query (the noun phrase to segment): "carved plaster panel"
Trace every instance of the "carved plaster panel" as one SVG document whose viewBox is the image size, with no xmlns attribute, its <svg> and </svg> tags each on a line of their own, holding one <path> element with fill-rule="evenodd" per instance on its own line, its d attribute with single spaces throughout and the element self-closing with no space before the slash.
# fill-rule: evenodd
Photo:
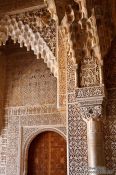
<svg viewBox="0 0 116 175">
<path fill-rule="evenodd" d="M 9 175 L 19 175 L 20 171 L 24 168 L 22 164 L 25 157 L 23 157 L 23 158 L 19 160 L 19 156 L 21 158 L 21 153 L 25 152 L 25 147 L 27 148 L 34 137 L 41 132 L 43 132 L 49 130 L 57 132 L 63 136 L 66 137 L 66 114 L 67 113 L 58 111 L 53 107 L 50 108 L 50 105 L 48 108 L 41 106 L 30 106 L 26 107 L 22 106 L 24 107 L 7 107 L 6 110 L 6 116 L 4 117 L 8 117 L 8 125 L 7 130 L 4 132 L 9 134 L 6 135 L 2 133 L 2 137 L 3 137 L 2 141 L 7 141 L 3 143 L 5 144 L 0 143 L 1 146 L 2 144 L 2 156 L 4 152 L 4 160 L 2 161 L 5 161 L 5 156 L 7 156 L 7 160 L 5 165 L 3 166 L 0 165 L 2 167 L 1 171 L 2 171 L 4 167 L 5 172 L 2 174 L 4 175 L 8 174 Z M 5 154 L 5 145 L 6 143 L 7 154 Z M 27 149 L 26 149 L 27 152 L 29 150 Z M 27 157 L 26 160 L 24 161 L 27 161 Z"/>
<path fill-rule="evenodd" d="M 90 57 L 83 57 L 80 62 L 79 75 L 79 86 L 81 87 L 85 87 L 98 86 L 100 83 L 100 74 L 99 65 L 97 60 L 98 59 L 92 56 Z"/>
<path fill-rule="evenodd" d="M 59 93 L 58 91 L 59 95 L 59 106 L 62 107 L 66 107 L 66 98 L 67 84 L 66 80 L 67 74 L 67 62 L 66 58 L 67 60 L 66 55 L 66 36 L 63 34 L 62 29 L 61 27 L 57 28 L 59 29 L 58 36 L 58 49 L 59 47 L 58 51 L 59 50 L 58 54 L 59 72 L 58 70 L 59 74 L 58 84 L 59 88 L 58 86 Z"/>
<path fill-rule="evenodd" d="M 87 128 L 86 124 L 82 119 L 80 115 L 80 111 L 78 104 L 72 104 L 68 105 L 68 134 L 69 152 L 69 174 L 72 175 L 78 175 L 87 174 L 88 159 L 87 156 Z"/>
<path fill-rule="evenodd" d="M 6 87 L 8 87 L 6 90 L 6 106 L 13 106 L 38 105 L 48 105 L 46 104 L 53 105 L 57 105 L 57 81 L 56 79 L 47 67 L 47 66 L 43 61 L 42 59 L 36 59 L 33 54 L 29 53 L 25 54 L 25 52 L 21 54 L 21 51 L 20 53 L 15 55 L 16 56 L 11 55 L 8 57 L 7 62 L 7 66 Z"/>
<path fill-rule="evenodd" d="M 110 119 L 106 120 L 106 122 L 104 124 L 104 133 L 105 149 L 105 154 L 106 166 L 108 169 L 112 169 L 112 170 L 115 174 L 116 170 L 116 162 L 115 158 L 116 152 L 116 119 L 114 119 L 110 117 Z"/>
</svg>

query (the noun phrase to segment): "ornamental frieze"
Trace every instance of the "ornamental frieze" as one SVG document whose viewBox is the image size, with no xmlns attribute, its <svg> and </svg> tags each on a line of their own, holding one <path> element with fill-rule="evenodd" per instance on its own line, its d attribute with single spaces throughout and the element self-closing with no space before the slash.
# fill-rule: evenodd
<svg viewBox="0 0 116 175">
<path fill-rule="evenodd" d="M 105 94 L 104 89 L 104 85 L 100 86 L 96 86 L 90 87 L 81 88 L 77 88 L 75 92 L 76 94 L 76 98 L 84 98 L 95 97 L 104 96 Z"/>
<path fill-rule="evenodd" d="M 105 97 L 104 85 L 99 86 L 89 87 L 77 88 L 68 94 L 68 102 L 71 103 L 76 102 L 74 103 L 81 101 L 81 103 L 86 104 L 86 101 L 83 101 L 83 99 L 89 99 L 90 97 L 91 101 L 91 104 L 94 103 L 92 104 L 96 103 L 98 104 L 100 100 L 99 98 Z M 97 102 L 94 102 L 95 101 Z"/>
<path fill-rule="evenodd" d="M 44 105 L 42 106 L 24 106 L 20 107 L 22 106 L 18 107 L 20 106 L 16 107 L 6 107 L 5 110 L 7 115 L 12 115 L 13 117 L 13 115 L 17 116 L 21 115 L 19 116 L 26 115 L 30 115 L 45 114 L 54 113 L 58 112 L 58 111 L 55 105 Z"/>
</svg>

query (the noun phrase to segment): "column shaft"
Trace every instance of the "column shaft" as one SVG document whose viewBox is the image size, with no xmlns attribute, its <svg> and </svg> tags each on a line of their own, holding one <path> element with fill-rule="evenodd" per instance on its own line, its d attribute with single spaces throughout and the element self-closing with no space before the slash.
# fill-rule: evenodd
<svg viewBox="0 0 116 175">
<path fill-rule="evenodd" d="M 95 173 L 89 173 L 92 174 L 96 175 L 100 174 L 103 174 L 103 169 L 105 166 L 104 151 L 103 130 L 102 126 L 102 122 L 101 120 L 91 119 L 90 119 L 87 124 L 87 130 L 88 146 L 88 161 L 89 171 L 92 172 L 92 171 Z M 101 169 L 101 173 L 99 173 L 100 171 Z"/>
</svg>

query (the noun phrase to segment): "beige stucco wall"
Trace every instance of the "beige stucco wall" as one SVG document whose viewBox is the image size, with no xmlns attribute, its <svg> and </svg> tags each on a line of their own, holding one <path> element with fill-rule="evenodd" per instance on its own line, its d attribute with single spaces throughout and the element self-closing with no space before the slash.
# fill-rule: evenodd
<svg viewBox="0 0 116 175">
<path fill-rule="evenodd" d="M 5 87 L 6 87 L 4 99 L 5 99 L 5 112 L 3 116 L 6 122 L 3 124 L 5 125 L 2 131 L 0 139 L 0 146 L 1 150 L 0 155 L 3 155 L 0 158 L 0 175 L 16 175 L 23 174 L 26 168 L 24 166 L 25 159 L 24 154 L 25 148 L 29 148 L 30 140 L 38 134 L 44 131 L 48 130 L 52 130 L 66 135 L 66 114 L 64 110 L 57 109 L 57 79 L 55 78 L 41 58 L 37 60 L 33 53 L 28 52 L 24 49 L 19 49 L 19 52 L 12 52 L 5 57 L 7 57 L 6 72 L 6 80 Z M 5 72 L 3 70 L 3 65 L 0 65 L 0 76 L 3 76 L 3 80 L 4 80 L 3 72 L 5 76 Z M 5 89 L 1 86 L 1 91 Z M 0 81 L 4 83 L 4 81 Z"/>
</svg>

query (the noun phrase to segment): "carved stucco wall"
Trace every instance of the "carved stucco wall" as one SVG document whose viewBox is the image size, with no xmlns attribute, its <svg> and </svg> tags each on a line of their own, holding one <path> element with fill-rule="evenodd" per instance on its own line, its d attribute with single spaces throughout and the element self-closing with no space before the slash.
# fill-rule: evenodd
<svg viewBox="0 0 116 175">
<path fill-rule="evenodd" d="M 58 54 L 58 58 L 59 72 L 58 81 L 59 81 L 58 85 L 59 93 L 59 105 L 60 107 L 65 109 L 66 108 L 67 92 L 67 78 L 66 80 L 67 76 L 67 65 L 66 50 L 66 44 L 64 35 L 63 35 L 61 27 L 59 27 L 58 38 L 58 49 L 59 47 L 58 51 L 59 49 Z"/>
<path fill-rule="evenodd" d="M 77 95 L 75 90 L 74 89 L 76 83 L 75 74 L 76 71 L 74 62 L 73 61 L 70 54 L 69 53 L 68 60 L 68 73 L 67 71 L 68 77 L 68 84 L 69 82 L 68 89 L 68 131 L 69 155 L 69 174 L 76 175 L 87 174 L 88 159 L 87 156 L 87 128 L 86 124 L 82 119 L 80 113 L 80 109 L 79 104 L 77 101 Z"/>
<path fill-rule="evenodd" d="M 0 162 L 0 174 L 3 175 L 7 174 L 8 175 L 19 175 L 21 170 L 22 175 L 25 170 L 24 165 L 22 162 L 24 158 L 23 155 L 21 157 L 21 152 L 23 152 L 24 147 L 23 145 L 27 146 L 26 143 L 29 144 L 26 140 L 30 138 L 32 134 L 35 135 L 40 132 L 46 130 L 55 130 L 64 133 L 66 136 L 66 113 L 64 109 L 57 109 L 57 80 L 54 76 L 50 71 L 50 70 L 41 58 L 37 59 L 32 52 L 26 52 L 26 50 L 11 46 L 11 51 L 5 50 L 7 60 L 6 69 L 6 82 L 5 97 L 4 95 L 5 101 L 5 112 L 4 117 L 6 125 L 2 131 L 0 142 L 1 153 Z M 3 71 L 3 64 L 2 69 Z"/>
<path fill-rule="evenodd" d="M 106 92 L 106 98 L 107 96 L 106 103 L 106 113 L 104 116 L 104 130 L 105 150 L 105 157 L 106 167 L 109 169 L 113 169 L 111 170 L 116 171 L 116 144 L 116 136 L 115 138 L 116 132 L 116 80 L 116 40 L 115 36 L 116 32 L 116 27 L 115 23 L 116 15 L 116 9 L 115 11 L 116 6 L 114 1 L 109 0 L 105 0 L 99 1 L 101 0 L 93 1 L 87 0 L 87 5 L 89 14 L 91 14 L 91 9 L 94 8 L 96 20 L 98 34 L 99 36 L 99 41 L 102 58 L 104 58 L 103 69 L 104 67 L 104 81 Z M 113 41 L 113 42 L 110 41 L 114 40 Z"/>
<path fill-rule="evenodd" d="M 57 80 L 50 71 L 45 64 L 42 59 L 36 59 L 33 54 L 30 54 L 29 52 L 25 54 L 25 52 L 23 53 L 19 52 L 21 53 L 15 55 L 11 54 L 8 58 L 7 67 L 7 80 L 6 78 L 7 85 L 6 83 L 7 88 L 6 95 L 7 93 L 6 102 L 6 106 L 15 106 L 34 105 L 56 105 L 57 99 Z"/>
<path fill-rule="evenodd" d="M 64 133 L 65 133 L 66 115 L 65 111 L 67 94 L 65 93 L 68 89 L 68 131 L 69 165 L 69 174 L 74 175 L 87 173 L 88 160 L 87 141 L 87 126 L 81 117 L 90 118 L 91 116 L 91 109 L 92 109 L 94 117 L 97 117 L 98 115 L 102 115 L 101 108 L 102 108 L 101 103 L 99 106 L 99 98 L 104 98 L 104 87 L 99 76 L 99 81 L 94 84 L 85 84 L 84 86 L 80 84 L 79 88 L 76 87 L 78 83 L 76 73 L 77 75 L 77 71 L 80 77 L 81 73 L 77 70 L 77 65 L 75 59 L 74 51 L 71 50 L 71 44 L 73 45 L 73 49 L 78 50 L 78 41 L 75 47 L 74 42 L 69 44 L 69 38 L 65 40 L 66 34 L 70 31 L 66 30 L 69 31 L 63 35 L 59 34 L 59 77 L 57 85 L 56 80 L 49 71 L 43 62 L 35 59 L 31 60 L 30 56 L 22 53 L 9 56 L 7 67 L 7 87 L 9 87 L 6 92 L 7 96 L 6 101 L 6 109 L 5 118 L 8 119 L 8 128 L 6 134 L 2 133 L 2 140 L 5 146 L 3 147 L 2 156 L 6 146 L 7 141 L 8 143 L 7 164 L 6 175 L 15 175 L 21 171 L 22 174 L 25 167 L 20 167 L 23 157 L 21 152 L 23 152 L 24 143 L 26 139 L 30 138 L 31 134 L 33 134 L 44 128 L 45 129 L 49 127 L 56 128 Z M 115 102 L 114 95 L 110 95 L 115 93 L 115 89 L 113 86 L 113 90 L 108 88 L 107 87 L 108 93 L 107 115 L 105 123 L 105 139 L 106 161 L 107 167 L 110 169 L 115 167 L 115 106 Z M 63 107 L 61 111 L 57 109 L 56 104 L 57 99 L 56 98 L 57 91 L 55 86 L 59 87 L 59 101 L 60 107 Z M 39 73 L 39 80 L 38 77 L 38 73 L 34 70 L 38 69 L 37 65 L 41 67 L 41 72 L 47 73 L 41 77 Z M 93 73 L 93 68 L 91 71 L 96 80 L 98 73 L 101 77 L 101 72 L 96 70 Z M 112 69 L 111 62 L 115 65 L 113 60 L 109 59 L 108 66 L 106 70 L 109 70 L 109 64 L 111 67 L 111 71 L 116 69 Z M 48 83 L 49 78 L 50 86 L 53 91 L 50 93 L 49 89 L 46 90 Z M 83 117 L 80 113 L 80 105 L 79 100 L 81 101 L 81 105 L 86 105 L 82 107 Z M 97 36 L 97 31 L 94 22 L 92 28 L 96 30 L 93 37 Z M 88 64 L 84 64 L 86 70 L 88 70 L 90 76 L 90 72 L 88 69 L 89 65 L 91 67 L 88 61 Z M 81 78 L 86 78 L 87 81 L 88 79 L 87 75 L 83 73 Z M 5 175 L 5 166 L 0 170 L 4 170 L 3 171 L 2 175 Z M 81 38 L 80 43 L 86 43 L 86 41 Z M 42 89 L 40 94 L 38 94 L 38 87 Z M 74 30 L 70 30 L 73 32 L 70 34 L 78 34 Z M 98 55 L 98 59 L 100 60 L 99 49 L 97 51 Z M 6 162 L 6 156 L 4 156 L 2 161 Z M 97 65 L 101 66 L 99 61 L 97 61 Z M 25 78 L 25 69 L 27 71 L 27 75 Z M 68 17 L 73 17 L 72 12 Z M 47 97 L 43 90 L 43 88 L 48 95 Z M 96 63 L 96 57 L 92 57 Z M 39 85 L 40 80 L 42 80 L 42 84 Z M 91 100 L 89 105 L 87 99 Z M 34 63 L 34 66 L 30 66 L 31 63 Z M 113 74 L 112 79 L 113 81 L 115 77 Z M 89 18 L 88 22 L 95 18 L 94 17 L 90 20 Z M 97 47 L 100 45 L 97 41 Z M 82 52 L 82 48 L 79 45 L 79 47 Z M 78 7 L 77 9 L 77 17 L 78 15 Z M 66 64 L 66 57 L 67 59 L 67 67 Z M 38 96 L 38 99 L 33 97 Z M 77 20 L 74 24 L 78 22 L 78 18 Z M 24 81 L 22 83 L 22 76 Z M 11 134 L 6 135 L 7 132 Z M 67 83 L 66 80 L 66 75 L 67 77 Z M 26 58 L 24 62 L 24 57 Z M 87 63 L 85 57 L 85 62 Z M 49 96 L 51 98 L 46 98 Z M 44 77 L 46 74 L 46 78 Z M 21 161 L 19 158 L 21 157 Z"/>
</svg>

